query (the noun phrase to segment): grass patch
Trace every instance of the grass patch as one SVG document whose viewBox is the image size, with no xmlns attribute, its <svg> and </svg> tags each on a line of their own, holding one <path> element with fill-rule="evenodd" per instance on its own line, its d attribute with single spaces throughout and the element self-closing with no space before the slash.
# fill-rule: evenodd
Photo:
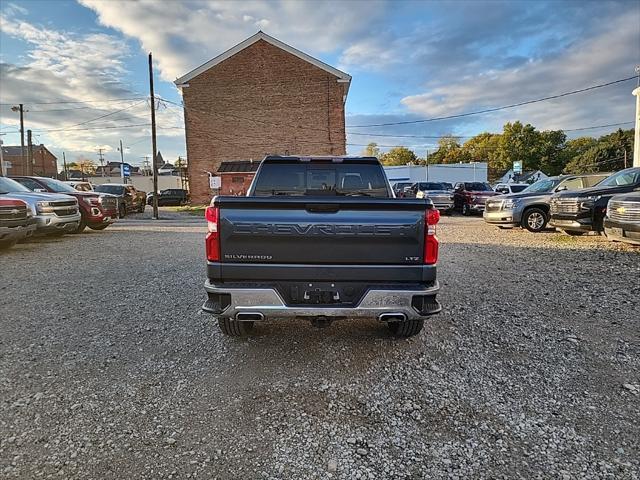
<svg viewBox="0 0 640 480">
<path fill-rule="evenodd" d="M 198 216 L 203 216 L 206 208 L 209 205 L 184 205 L 186 206 L 168 207 L 167 209 L 178 212 L 186 213 L 191 215 Z"/>
</svg>

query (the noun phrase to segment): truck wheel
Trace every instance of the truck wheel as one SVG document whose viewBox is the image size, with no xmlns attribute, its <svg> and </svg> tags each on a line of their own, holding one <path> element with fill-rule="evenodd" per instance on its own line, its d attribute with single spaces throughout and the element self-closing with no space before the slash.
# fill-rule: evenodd
<svg viewBox="0 0 640 480">
<path fill-rule="evenodd" d="M 408 320 L 400 322 L 388 322 L 387 326 L 392 334 L 397 337 L 410 337 L 419 334 L 423 327 L 424 323 L 424 319 L 420 319 L 416 320 Z"/>
<path fill-rule="evenodd" d="M 530 208 L 525 211 L 521 223 L 522 227 L 533 233 L 537 233 L 541 231 L 546 227 L 548 220 L 546 215 L 544 211 L 538 208 Z"/>
<path fill-rule="evenodd" d="M 81 219 L 77 228 L 73 233 L 75 234 L 79 234 L 83 232 L 85 229 L 87 225 L 87 224 L 84 218 L 81 218 Z"/>
<path fill-rule="evenodd" d="M 226 318 L 218 318 L 218 323 L 219 327 L 223 334 L 228 336 L 239 337 L 246 336 L 253 328 L 254 322 L 242 322 L 236 321 L 232 319 Z"/>
<path fill-rule="evenodd" d="M 12 247 L 17 243 L 17 239 L 15 240 L 6 240 L 0 241 L 0 250 L 7 249 L 11 248 Z"/>
<path fill-rule="evenodd" d="M 89 226 L 90 229 L 98 231 L 106 229 L 109 225 L 110 224 L 100 224 L 102 225 L 97 225 Z"/>
<path fill-rule="evenodd" d="M 463 204 L 462 207 L 462 215 L 465 216 L 469 216 L 470 214 L 470 210 L 468 205 L 467 204 Z"/>
<path fill-rule="evenodd" d="M 120 204 L 119 209 L 119 218 L 124 218 L 126 215 L 126 207 L 124 204 Z"/>
</svg>

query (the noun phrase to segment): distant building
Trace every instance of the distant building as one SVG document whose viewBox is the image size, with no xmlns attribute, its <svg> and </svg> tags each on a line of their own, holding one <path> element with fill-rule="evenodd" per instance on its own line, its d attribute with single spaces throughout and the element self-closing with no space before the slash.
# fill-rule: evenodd
<svg viewBox="0 0 640 480">
<path fill-rule="evenodd" d="M 528 171 L 524 172 L 521 174 L 514 174 L 512 169 L 505 173 L 497 183 L 527 183 L 531 184 L 539 180 L 549 178 L 545 173 L 540 170 Z"/>
<path fill-rule="evenodd" d="M 256 171 L 260 164 L 260 161 L 244 160 L 246 161 L 223 161 L 218 168 L 217 173 L 221 179 L 220 195 L 246 195 Z"/>
<path fill-rule="evenodd" d="M 183 76 L 175 81 L 183 95 L 189 182 L 192 201 L 205 204 L 215 192 L 210 187 L 208 177 L 219 170 L 222 160 L 261 160 L 268 154 L 344 155 L 346 150 L 345 121 L 345 103 L 351 79 L 349 75 L 314 58 L 262 32 L 254 35 Z"/>
<path fill-rule="evenodd" d="M 108 176 L 108 177 L 121 175 L 121 162 L 109 161 L 106 165 L 97 167 L 95 173 L 96 176 Z M 128 165 L 130 170 L 130 175 L 140 175 L 140 168 L 131 165 L 124 161 L 124 165 Z"/>
<path fill-rule="evenodd" d="M 49 177 L 55 178 L 58 174 L 57 159 L 43 144 L 32 146 L 32 169 L 28 169 L 28 159 L 29 155 L 27 145 L 24 149 L 24 162 L 22 155 L 22 150 L 21 146 L 2 146 L 3 159 L 7 168 L 7 172 L 8 176 L 29 175 Z"/>
<path fill-rule="evenodd" d="M 488 174 L 488 167 L 487 163 L 481 162 L 475 163 L 439 164 L 434 164 L 426 166 L 415 165 L 387 166 L 384 167 L 387 177 L 392 185 L 399 182 L 423 182 L 427 181 L 436 182 L 447 182 L 453 184 L 459 182 L 486 182 Z"/>
</svg>

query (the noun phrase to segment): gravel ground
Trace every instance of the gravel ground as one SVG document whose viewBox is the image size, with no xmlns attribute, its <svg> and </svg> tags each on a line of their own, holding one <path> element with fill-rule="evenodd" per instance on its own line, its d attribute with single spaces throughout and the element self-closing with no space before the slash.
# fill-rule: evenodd
<svg viewBox="0 0 640 480">
<path fill-rule="evenodd" d="M 573 238 L 553 233 L 534 235 L 520 230 L 500 231 L 475 218 L 447 217 L 442 219 L 440 268 L 442 313 L 430 319 L 421 336 L 401 341 L 390 338 L 383 326 L 373 321 L 345 321 L 319 331 L 305 322 L 274 322 L 259 326 L 248 340 L 222 337 L 213 319 L 199 310 L 204 298 L 203 226 L 199 218 L 164 213 L 165 220 L 153 223 L 140 216 L 126 219 L 104 231 L 29 242 L 0 255 L 0 477 L 7 478 L 408 479 L 443 478 L 639 478 L 640 400 L 640 250 L 596 237 Z"/>
</svg>

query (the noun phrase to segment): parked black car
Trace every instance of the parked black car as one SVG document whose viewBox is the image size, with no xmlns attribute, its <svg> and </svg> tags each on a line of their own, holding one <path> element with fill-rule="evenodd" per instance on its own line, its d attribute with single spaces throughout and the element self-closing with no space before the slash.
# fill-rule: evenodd
<svg viewBox="0 0 640 480">
<path fill-rule="evenodd" d="M 158 206 L 178 206 L 186 204 L 188 201 L 188 194 L 187 190 L 183 189 L 166 189 L 159 192 L 158 199 Z M 153 205 L 153 192 L 149 192 L 151 193 L 147 193 L 146 200 L 147 205 Z"/>
<path fill-rule="evenodd" d="M 608 177 L 593 187 L 577 191 L 560 192 L 552 196 L 550 204 L 550 213 L 551 217 L 549 225 L 561 230 L 570 235 L 580 235 L 586 232 L 593 231 L 601 232 L 604 228 L 604 220 L 608 203 L 612 196 L 623 193 L 630 193 L 640 186 L 640 167 L 622 170 Z"/>
<path fill-rule="evenodd" d="M 606 215 L 604 221 L 604 231 L 607 237 L 611 240 L 640 245 L 640 189 L 636 189 L 634 192 L 627 194 L 614 195 L 608 202 Z"/>
<path fill-rule="evenodd" d="M 405 198 L 405 192 L 407 188 L 412 186 L 414 184 L 411 182 L 399 182 L 394 184 L 393 183 L 392 189 L 397 199 L 398 198 Z"/>
<path fill-rule="evenodd" d="M 146 193 L 138 190 L 132 185 L 126 184 L 108 184 L 97 185 L 94 190 L 95 192 L 106 193 L 117 196 L 118 198 L 118 207 L 119 217 L 121 218 L 125 217 L 128 213 L 135 212 L 143 213 L 146 205 Z"/>
</svg>

